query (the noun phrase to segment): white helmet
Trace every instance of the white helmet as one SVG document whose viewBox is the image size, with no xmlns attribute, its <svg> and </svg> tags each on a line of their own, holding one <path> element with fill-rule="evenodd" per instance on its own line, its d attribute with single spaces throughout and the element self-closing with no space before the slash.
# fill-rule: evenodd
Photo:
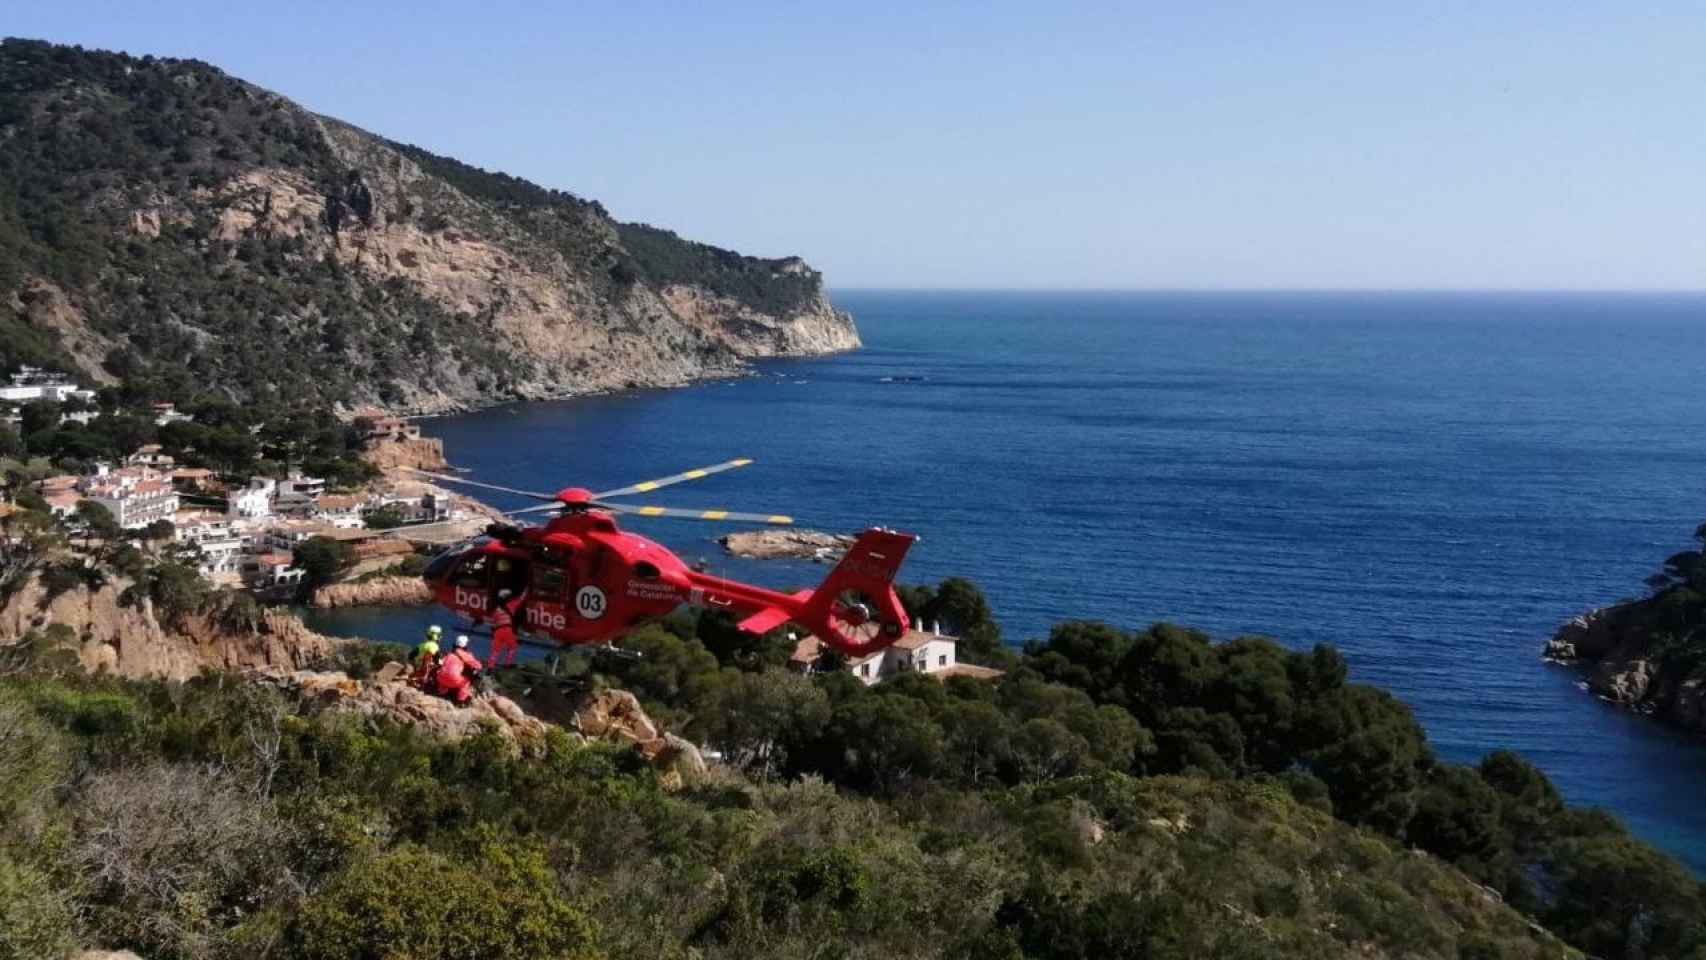
<svg viewBox="0 0 1706 960">
<path fill-rule="evenodd" d="M 469 638 L 465 635 L 457 635 L 455 642 L 455 647 L 458 649 L 465 649 L 469 643 Z"/>
</svg>

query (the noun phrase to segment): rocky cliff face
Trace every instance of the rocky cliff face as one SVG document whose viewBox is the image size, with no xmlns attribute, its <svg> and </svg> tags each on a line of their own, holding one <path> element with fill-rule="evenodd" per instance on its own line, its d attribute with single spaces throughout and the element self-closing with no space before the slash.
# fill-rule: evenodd
<svg viewBox="0 0 1706 960">
<path fill-rule="evenodd" d="M 384 440 L 373 443 L 362 451 L 362 458 L 384 472 L 402 468 L 433 471 L 448 469 L 449 464 L 444 455 L 443 442 L 438 438 L 421 437 L 410 439 Z"/>
<path fill-rule="evenodd" d="M 755 259 L 612 218 L 599 204 L 394 142 L 323 116 L 194 61 L 130 57 L 14 40 L 0 46 L 0 334 L 0 363 L 47 362 L 105 381 L 145 382 L 172 398 L 210 388 L 235 396 L 299 396 L 402 413 L 437 413 L 484 403 L 640 386 L 672 385 L 739 372 L 744 358 L 843 351 L 860 345 L 851 319 L 828 303 L 819 274 L 797 258 Z"/>
<path fill-rule="evenodd" d="M 1649 606 L 1656 598 L 1595 609 L 1564 624 L 1547 644 L 1545 656 L 1558 662 L 1586 666 L 1588 689 L 1603 698 L 1669 722 L 1695 733 L 1706 735 L 1706 672 L 1694 658 L 1684 655 L 1693 635 L 1680 638 L 1656 636 L 1651 628 Z"/>
<path fill-rule="evenodd" d="M 431 591 L 419 576 L 385 576 L 356 582 L 330 584 L 315 591 L 311 606 L 322 609 L 369 605 L 397 606 L 404 605 L 422 605 L 432 602 Z"/>
<path fill-rule="evenodd" d="M 119 601 L 129 582 L 116 579 L 97 589 L 77 587 L 50 597 L 39 579 L 32 579 L 0 604 L 0 645 L 15 642 L 30 632 L 58 624 L 71 630 L 74 652 L 83 669 L 131 678 L 189 679 L 209 668 L 220 670 L 299 670 L 334 653 L 345 641 L 316 634 L 287 612 L 267 609 L 253 628 L 233 629 L 202 615 L 189 616 L 169 629 L 163 625 L 147 599 L 128 607 Z"/>
</svg>

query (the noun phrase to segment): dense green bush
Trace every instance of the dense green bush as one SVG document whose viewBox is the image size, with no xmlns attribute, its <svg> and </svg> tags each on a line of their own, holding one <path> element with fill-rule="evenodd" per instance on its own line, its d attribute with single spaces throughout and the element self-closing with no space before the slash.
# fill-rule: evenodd
<svg viewBox="0 0 1706 960">
<path fill-rule="evenodd" d="M 25 864 L 12 861 L 0 846 L 0 960 L 38 960 L 66 956 L 75 945 L 73 908 L 70 901 L 49 877 Z"/>
<path fill-rule="evenodd" d="M 409 845 L 360 860 L 333 878 L 323 890 L 306 901 L 285 924 L 284 949 L 291 955 L 330 960 L 380 960 L 386 958 L 438 958 L 442 960 L 525 960 L 544 957 L 579 958 L 597 956 L 597 928 L 586 912 L 562 893 L 541 852 L 513 839 L 502 844 L 493 836 L 470 857 L 453 857 Z"/>
<path fill-rule="evenodd" d="M 1188 631 L 1069 627 L 1063 649 L 1035 653 L 995 683 L 905 675 L 869 689 L 848 675 L 784 675 L 732 646 L 722 663 L 681 623 L 645 635 L 651 664 L 613 663 L 692 734 L 720 748 L 754 779 L 724 768 L 674 794 L 633 750 L 577 742 L 561 730 L 518 744 L 491 730 L 454 744 L 429 740 L 413 729 L 351 716 L 308 715 L 279 695 L 215 676 L 183 684 L 30 676 L 0 681 L 0 703 L 28 758 L 58 756 L 38 769 L 17 824 L 0 851 L 48 878 L 74 919 L 78 939 L 157 955 L 314 957 L 603 955 L 726 958 L 753 956 L 1415 956 L 1552 957 L 1565 948 L 1424 847 L 1454 862 L 1578 944 L 1608 955 L 1686 958 L 1703 944 L 1699 883 L 1600 812 L 1567 810 L 1539 770 L 1505 753 L 1472 770 L 1413 755 L 1408 713 L 1344 679 L 1341 660 L 1327 652 L 1280 656 L 1261 643 L 1211 644 Z M 1385 788 L 1416 812 L 1401 825 L 1354 826 L 1333 814 L 1344 798 L 1391 810 Z M 1119 697 L 1171 677 L 1180 684 L 1159 708 Z M 1201 754 L 1225 766 L 1219 776 L 1155 774 Z M 1362 793 L 1329 778 L 1376 774 Z M 1251 716 L 1286 731 L 1262 740 Z M 1165 738 L 1138 721 L 1133 706 L 1162 726 Z M 1329 733 L 1359 745 L 1336 754 Z"/>
</svg>

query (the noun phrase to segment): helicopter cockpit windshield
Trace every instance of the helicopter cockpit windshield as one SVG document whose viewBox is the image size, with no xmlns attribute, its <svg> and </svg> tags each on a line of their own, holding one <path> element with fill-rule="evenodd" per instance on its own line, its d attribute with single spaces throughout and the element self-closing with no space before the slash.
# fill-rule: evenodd
<svg viewBox="0 0 1706 960">
<path fill-rule="evenodd" d="M 447 548 L 431 560 L 422 575 L 426 581 L 435 582 L 443 581 L 450 572 L 462 560 L 472 557 L 480 557 L 479 548 L 490 542 L 490 537 L 478 537 L 458 545 Z"/>
</svg>

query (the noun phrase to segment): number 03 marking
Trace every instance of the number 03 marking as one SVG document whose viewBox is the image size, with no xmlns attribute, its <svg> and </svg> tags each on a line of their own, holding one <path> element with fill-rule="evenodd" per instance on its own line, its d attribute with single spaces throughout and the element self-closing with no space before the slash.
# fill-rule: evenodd
<svg viewBox="0 0 1706 960">
<path fill-rule="evenodd" d="M 576 594 L 576 608 L 579 614 L 585 619 L 594 620 L 600 619 L 604 614 L 606 609 L 606 596 L 600 588 L 595 586 L 586 586 L 579 589 Z"/>
</svg>

